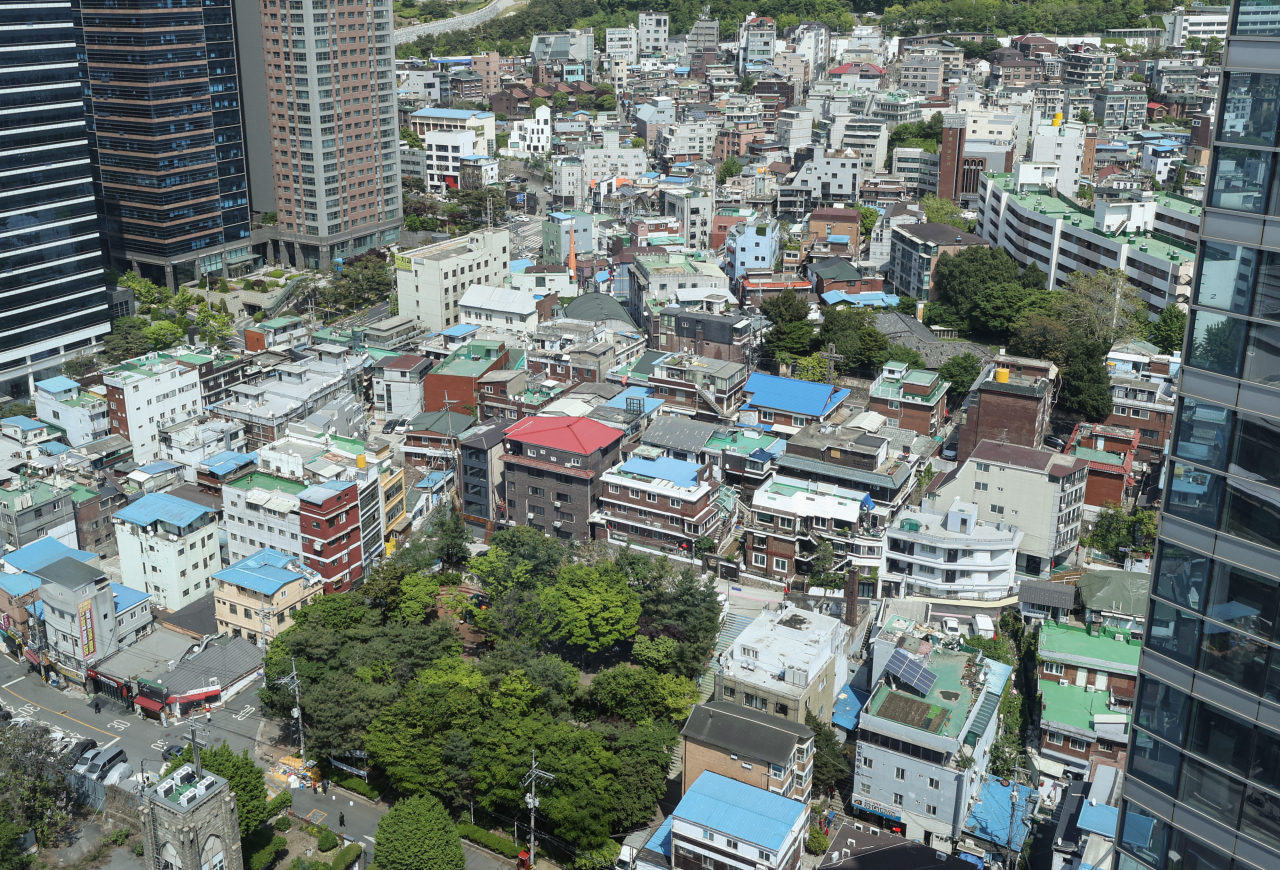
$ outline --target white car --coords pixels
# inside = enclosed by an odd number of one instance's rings
[[[961,637],[961,632],[958,620],[954,618],[948,617],[942,620],[943,633],[949,637]]]

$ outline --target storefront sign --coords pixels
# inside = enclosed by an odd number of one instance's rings
[[[330,755],[328,758],[329,762],[335,767],[353,774],[367,780],[367,772],[337,761]]]
[[[894,813],[890,808],[875,801],[865,798],[856,798],[852,801],[854,805],[868,812],[885,817],[894,821],[901,821],[900,815]]]
[[[395,269],[402,271],[412,271],[412,261],[410,257],[397,254],[395,257]]]
[[[95,654],[96,648],[91,601],[86,600],[80,603],[78,610],[78,614],[81,642],[82,654],[86,659]]]

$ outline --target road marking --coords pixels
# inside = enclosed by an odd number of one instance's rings
[[[25,679],[25,675],[24,677],[20,677],[5,684],[1,688],[6,688],[19,682]]]
[[[109,736],[113,736],[108,732],[97,728],[75,718],[65,714],[59,714],[66,718],[94,731]],[[6,687],[0,687],[5,688],[12,694],[25,702],[28,706],[53,712],[50,708],[46,708],[16,694],[13,690]],[[113,739],[112,743],[117,742]],[[117,736],[116,740],[120,739]]]
[[[371,842],[376,844],[376,841],[374,837],[369,835],[363,835],[365,839],[369,840]]]
[[[118,736],[103,746],[102,749],[106,749],[110,747],[120,740],[122,738]]]

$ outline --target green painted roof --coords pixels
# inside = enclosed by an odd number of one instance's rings
[[[263,321],[257,326],[267,329],[281,329],[301,322],[301,318],[296,316],[284,316]]]
[[[1046,660],[1055,661],[1077,662],[1083,660],[1105,663],[1109,670],[1112,665],[1116,672],[1136,674],[1142,645],[1137,642],[1128,643],[1115,640],[1113,635],[1091,635],[1082,628],[1049,622],[1041,627],[1039,638],[1040,656]]]
[[[13,511],[13,505],[17,498],[25,494],[31,495],[33,507],[43,504],[66,492],[56,489],[43,482],[36,481],[27,483],[21,490],[6,490],[0,489],[0,504]]]
[[[230,483],[232,487],[246,491],[256,488],[268,490],[275,490],[291,495],[295,495],[307,488],[307,484],[290,480],[261,472],[254,472]]]
[[[1039,688],[1043,704],[1042,721],[1059,723],[1086,731],[1094,731],[1094,714],[1119,714],[1107,708],[1109,696],[1108,692],[1089,692],[1085,688],[1072,685],[1063,686],[1056,682],[1047,680],[1039,680]],[[1123,714],[1128,722],[1128,714]]]
[[[973,691],[962,682],[966,666],[970,659],[969,655],[936,648],[924,664],[937,676],[928,694],[922,700],[918,695],[895,691],[886,684],[881,684],[869,702],[868,713],[895,721],[892,716],[882,716],[886,702],[893,704],[892,696],[930,704],[929,718],[934,724],[925,730],[941,736],[959,739],[975,699]],[[945,717],[939,725],[939,716]]]

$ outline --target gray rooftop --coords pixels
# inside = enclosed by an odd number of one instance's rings
[[[720,427],[713,424],[671,416],[660,416],[652,421],[640,438],[643,443],[660,447],[697,452],[703,448]]]
[[[1021,578],[1019,590],[1019,602],[1046,607],[1054,607],[1070,610],[1074,605],[1076,587],[1064,583],[1028,578]]]
[[[789,762],[797,744],[813,739],[813,731],[803,724],[726,702],[716,701],[694,706],[681,733],[683,737],[716,746],[731,753],[746,755],[771,763],[785,766]]]

